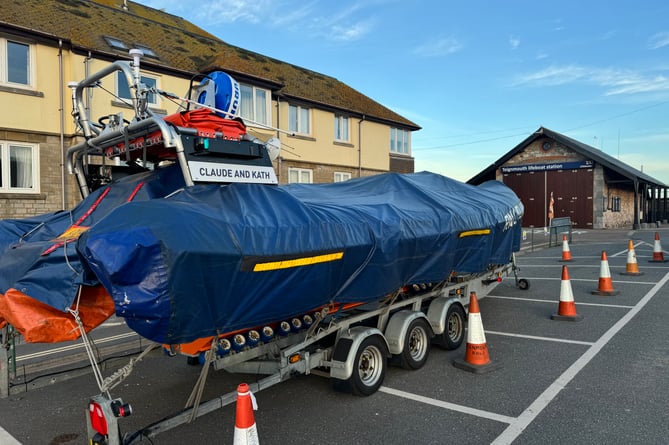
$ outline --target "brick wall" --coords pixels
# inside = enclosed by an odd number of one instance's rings
[[[345,166],[312,163],[300,161],[287,160],[283,159],[278,165],[275,161],[274,165],[278,175],[280,184],[284,184],[288,183],[288,172],[289,168],[295,168],[308,169],[312,171],[312,177],[313,183],[330,183],[334,182],[334,172],[343,172],[350,173],[352,178],[356,178],[360,175],[358,169]],[[364,177],[383,173],[385,171],[368,169],[362,169],[361,174]]]
[[[0,219],[19,219],[56,211],[62,210],[62,177],[60,139],[59,135],[22,132],[14,130],[0,130],[0,139],[15,142],[38,144],[39,157],[40,187],[39,193],[30,194],[0,193]],[[66,177],[66,182],[72,179]]]

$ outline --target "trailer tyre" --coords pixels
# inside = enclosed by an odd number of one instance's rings
[[[355,355],[353,373],[347,380],[332,379],[332,384],[335,390],[351,393],[358,396],[369,396],[376,392],[380,387],[384,381],[387,365],[387,348],[383,340],[378,336],[374,335],[367,338],[360,343]]]
[[[524,290],[528,290],[530,286],[530,284],[528,280],[526,279],[520,278],[522,279],[518,279],[517,285],[519,289]]]
[[[466,317],[464,309],[460,304],[452,304],[448,309],[446,315],[446,328],[443,333],[435,337],[435,343],[442,348],[448,350],[454,350],[460,347],[460,346],[464,340],[465,332],[465,323]]]
[[[426,320],[422,318],[417,318],[410,323],[404,342],[403,352],[400,355],[400,366],[405,369],[414,370],[421,368],[426,362],[429,356],[431,341],[431,330]]]

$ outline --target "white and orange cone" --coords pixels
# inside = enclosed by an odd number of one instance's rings
[[[655,232],[654,245],[653,250],[653,254],[652,259],[648,261],[651,262],[666,262],[668,261],[664,259],[664,254],[661,245],[660,241],[659,232]]]
[[[558,309],[557,313],[552,315],[550,319],[564,321],[580,321],[583,317],[577,313],[567,267],[566,265],[562,267],[561,289]]]
[[[490,359],[477,298],[475,292],[471,292],[470,296],[468,322],[467,335],[466,350],[464,359],[457,359],[452,363],[456,367],[470,372],[479,373],[484,373],[499,368],[500,365],[493,363]]]
[[[257,405],[254,397],[249,388],[248,384],[244,383],[238,385],[236,407],[235,429],[234,434],[233,445],[259,445],[259,440],[255,421],[253,411],[257,409]]]
[[[629,240],[628,245],[628,253],[627,258],[626,271],[620,274],[627,275],[632,275],[636,276],[643,275],[643,272],[639,272],[634,245],[632,240]]]
[[[568,243],[567,235],[563,235],[562,252],[562,256],[560,261],[564,262],[568,262],[572,261],[572,259],[570,249]]]
[[[605,251],[602,251],[601,257],[601,261],[599,281],[598,289],[592,292],[593,295],[597,295],[608,296],[616,295],[620,292],[614,290],[611,277],[607,256]]]

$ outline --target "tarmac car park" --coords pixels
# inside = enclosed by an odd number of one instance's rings
[[[575,231],[570,245],[572,262],[561,262],[560,248],[546,248],[541,231],[528,238],[517,260],[521,275],[531,284],[528,290],[518,289],[511,275],[479,302],[491,359],[502,367],[485,374],[469,373],[453,367],[453,360],[464,355],[464,347],[451,352],[433,348],[425,366],[412,372],[390,367],[380,390],[370,397],[358,397],[332,391],[328,380],[315,375],[300,376],[256,394],[258,405],[255,418],[261,443],[361,443],[453,443],[666,443],[669,436],[665,407],[669,406],[669,325],[666,321],[669,314],[669,263],[651,263],[655,231],[669,243],[669,230],[661,228],[635,231]],[[95,390],[94,380],[86,375],[67,380],[52,379],[58,383],[16,393],[0,401],[0,441],[7,444],[13,436],[19,443],[80,444],[86,436],[84,402]],[[183,361],[152,352],[138,366],[142,371],[134,373],[117,390],[123,398],[131,397],[143,416],[124,418],[124,428],[139,428],[147,421],[157,421],[182,406],[200,370]],[[235,422],[234,406],[229,406],[177,428],[152,440],[155,444],[179,444],[197,441],[231,443]],[[575,304],[583,320],[576,322],[550,320],[560,299],[562,265],[568,266]],[[253,383],[257,376],[212,372],[204,390],[205,399],[233,390],[241,382]],[[607,253],[613,284],[619,295],[601,296],[591,294],[597,288],[602,250]],[[632,239],[641,276],[625,275],[628,241]]]

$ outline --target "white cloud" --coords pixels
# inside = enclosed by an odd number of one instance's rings
[[[520,40],[518,37],[512,36],[509,39],[509,43],[511,47],[512,50],[514,50],[518,48],[520,44]]]
[[[516,80],[513,84],[515,86],[526,85],[549,86],[561,85],[574,82],[587,77],[587,69],[575,65],[555,66],[553,65],[536,72],[518,76]]]
[[[352,41],[357,40],[369,33],[373,26],[371,21],[365,21],[346,25],[346,27],[336,24],[332,25],[331,30],[331,37],[333,40],[346,41]]]
[[[456,38],[448,37],[426,43],[414,49],[414,53],[420,56],[427,57],[436,57],[448,55],[459,51],[464,47]]]
[[[607,68],[596,68],[574,65],[557,66],[553,65],[539,71],[519,76],[512,86],[555,86],[576,83],[583,83],[594,84],[604,88],[604,95],[608,96],[626,94],[633,94],[664,91],[669,91],[669,78],[662,74],[648,74],[632,70]]]
[[[650,49],[657,49],[669,45],[669,32],[665,31],[666,32],[660,32],[653,35],[650,39]]]
[[[373,20],[357,20],[357,14],[363,6],[356,4],[343,8],[335,3],[329,3],[327,9],[334,5],[335,11],[325,11],[323,4],[315,0],[300,3],[289,0],[200,0],[197,8],[190,7],[187,2],[171,0],[144,0],[146,5],[156,8],[162,8],[169,13],[182,16],[205,28],[232,23],[266,24],[269,29],[282,27],[303,34],[308,33],[311,37],[318,36],[337,41],[350,41],[357,40],[368,34],[373,28],[374,24]]]

